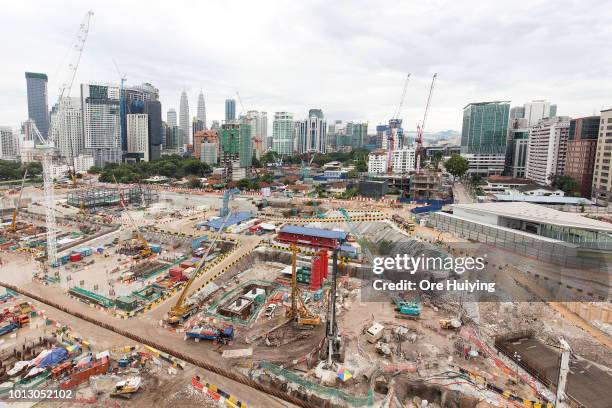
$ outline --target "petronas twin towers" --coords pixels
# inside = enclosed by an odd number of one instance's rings
[[[186,91],[181,92],[179,111],[179,128],[181,129],[184,139],[184,144],[189,144],[192,142],[191,127],[190,115],[188,97]],[[204,95],[202,89],[198,95],[197,110],[197,114],[196,116],[198,120],[203,122],[204,129],[207,129],[206,122],[206,112]]]

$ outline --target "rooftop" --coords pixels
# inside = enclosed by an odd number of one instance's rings
[[[253,218],[250,212],[239,212],[238,213],[230,215],[225,223],[225,228]],[[222,227],[224,223],[225,217],[218,217],[207,221],[206,225],[211,228],[218,230]]]
[[[342,240],[346,240],[348,234],[343,231],[338,231],[315,228],[298,226],[292,225],[286,225],[281,228],[280,232],[294,234],[307,235],[322,238],[337,239]]]
[[[518,194],[514,195],[510,194],[495,194],[494,196],[496,201],[519,201],[535,203],[558,204],[583,204],[587,205],[592,203],[590,200],[580,197],[552,196],[538,196],[523,194]]]
[[[500,216],[530,221],[538,223],[551,224],[567,227],[602,231],[612,233],[612,224],[592,219],[573,213],[564,212],[539,205],[523,202],[497,202],[495,203],[458,204],[452,205],[453,208]]]

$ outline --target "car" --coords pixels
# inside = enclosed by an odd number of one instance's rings
[[[273,316],[276,309],[278,305],[275,303],[271,303],[265,310],[265,316],[270,318]]]

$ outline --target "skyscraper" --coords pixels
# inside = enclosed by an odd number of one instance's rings
[[[204,95],[202,90],[201,90],[198,96],[197,111],[197,119],[203,123],[203,129],[200,130],[206,130],[207,128],[206,115],[206,111]]]
[[[298,143],[297,149],[299,153],[314,152],[325,153],[326,149],[327,125],[321,109],[311,109],[309,112],[308,119],[296,122],[295,126],[296,136]]]
[[[191,144],[190,133],[190,118],[188,98],[186,93],[184,90],[181,94],[179,112],[179,127],[183,134],[183,144]]]
[[[563,175],[565,168],[570,121],[570,117],[544,117],[530,128],[527,153],[526,178],[533,180],[539,184],[546,185],[551,185],[550,177],[554,175]]]
[[[225,118],[226,122],[228,121],[235,120],[236,118],[236,101],[233,99],[226,99],[225,102]]]
[[[73,158],[82,154],[84,150],[84,144],[83,121],[81,100],[77,97],[65,97],[59,102],[63,104],[61,112],[57,104],[52,108],[51,117],[51,136],[54,142],[55,147],[59,150],[61,156],[71,162]]]
[[[127,114],[127,149],[128,157],[136,161],[149,161],[149,119],[147,114],[138,113],[140,114]]]
[[[508,124],[509,112],[509,102],[505,101],[496,101],[492,102],[469,103],[464,109],[461,143],[461,153],[484,154],[504,154],[505,152]]]
[[[232,180],[236,180],[247,177],[252,163],[252,147],[251,128],[249,124],[235,122],[223,124],[220,131],[220,140],[221,154],[220,161],[224,168],[226,181]]]
[[[612,109],[601,110],[600,124],[595,161],[592,189],[592,198],[599,204],[606,205],[612,202],[612,178],[610,174],[610,163],[612,159]]]
[[[119,103],[120,90],[118,86],[114,86],[87,84],[81,84],[81,101],[83,112],[84,149],[86,153],[94,157],[95,165],[101,167],[108,163],[120,163],[122,158]]]
[[[162,122],[162,111],[161,102],[157,100],[149,100],[144,102],[144,113],[146,113],[148,117],[148,152],[149,156],[146,160],[155,160],[161,157],[161,153],[162,140],[164,137],[164,132]]]
[[[557,106],[545,100],[536,100],[524,104],[523,111],[524,112],[523,117],[526,121],[526,126],[529,127],[534,125],[544,118],[548,117],[552,117],[556,116]]]
[[[42,136],[47,137],[49,129],[49,121],[48,100],[47,85],[48,79],[47,74],[27,72],[25,74],[27,90],[28,112],[28,118],[33,120]]]
[[[170,108],[167,113],[167,117],[166,121],[168,128],[171,128],[175,126],[178,126],[176,110],[174,108]]]
[[[368,125],[367,122],[362,123],[358,122],[348,122],[346,125],[346,140],[352,148],[360,148],[364,146],[367,142],[367,129]]]
[[[576,119],[572,119],[570,122],[565,169],[565,175],[572,177],[577,182],[576,189],[583,197],[590,198],[593,178],[593,172],[595,163],[600,116],[592,116]]]
[[[287,112],[276,112],[274,116],[273,127],[273,135],[272,150],[283,156],[288,156],[292,155],[294,148],[293,144],[294,134],[294,123],[292,114]]]

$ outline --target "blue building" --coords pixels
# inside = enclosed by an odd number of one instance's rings
[[[28,119],[32,119],[35,123],[42,136],[47,137],[49,132],[49,120],[48,97],[47,88],[48,78],[46,74],[40,73],[26,72],[25,74],[27,91],[28,113]]]

